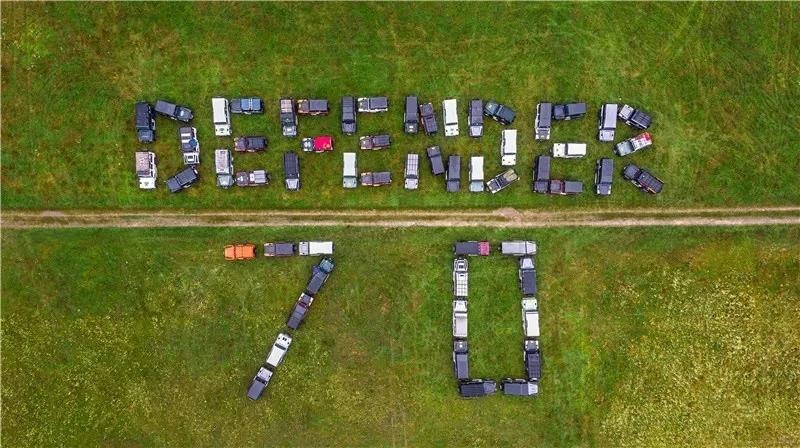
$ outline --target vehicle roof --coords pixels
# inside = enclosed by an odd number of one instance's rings
[[[564,183],[564,189],[565,193],[581,193],[583,190],[583,184],[581,181],[565,180]]]
[[[153,157],[153,153],[149,152],[137,151],[135,154],[135,167],[137,174],[143,175],[148,174],[151,168],[151,162]]]
[[[532,295],[536,294],[537,290],[537,275],[535,270],[531,269],[524,269],[521,274],[521,281],[522,293],[525,295]]]
[[[454,174],[459,172],[460,170],[460,156],[456,155],[450,155],[448,158],[448,170]]]
[[[489,380],[472,380],[459,383],[459,390],[462,396],[469,397],[473,397],[480,396],[492,393],[496,391],[496,382]]]
[[[292,99],[293,98],[285,97],[280,99],[280,107],[281,113],[294,113],[294,103]]]
[[[484,156],[471,156],[470,159],[470,168],[471,176],[477,178],[483,178],[484,174]]]
[[[598,162],[599,174],[599,178],[600,182],[608,183],[612,182],[613,176],[613,159],[607,158],[601,158]]]
[[[470,102],[470,110],[472,113],[476,113],[480,115],[482,115],[483,103],[481,99],[471,99]]]
[[[623,170],[623,177],[629,180],[635,179],[636,175],[639,173],[640,169],[639,167],[633,164],[628,164],[630,165],[625,166]]]
[[[639,183],[644,186],[648,187],[657,193],[660,192],[663,187],[663,182],[659,179],[646,170],[640,170],[638,178]]]
[[[553,104],[548,102],[541,102],[537,106],[538,125],[542,127],[548,127],[551,125],[552,119]]]
[[[384,171],[380,172],[372,172],[372,178],[374,183],[390,183],[391,181],[391,173],[387,171]]]
[[[333,141],[333,137],[329,135],[320,135],[322,136],[317,136],[313,137],[313,143],[315,147],[328,147],[332,146]]]
[[[507,119],[507,121],[512,121],[515,117],[516,113],[513,109],[508,106],[504,105],[500,105],[499,109],[496,113],[500,116],[501,116]]]
[[[162,100],[157,100],[155,104],[155,110],[163,114],[173,115],[177,107],[175,104]]]
[[[215,152],[215,166],[216,174],[231,174],[232,169],[231,162],[230,151],[225,149],[216,149]]]
[[[570,103],[565,105],[570,115],[581,114],[585,114],[587,109],[586,102],[578,102],[576,103]]]
[[[408,115],[416,115],[418,108],[418,98],[415,96],[406,96],[405,113]]]
[[[268,242],[264,244],[265,253],[268,247],[272,248],[276,254],[285,255],[289,255],[294,254],[294,244],[289,242],[279,242],[271,243],[273,242]]]
[[[601,116],[602,123],[599,125],[603,128],[608,129],[612,129],[616,128],[616,124],[618,109],[618,104],[613,103],[603,104],[601,111],[602,111]]]
[[[550,166],[551,160],[550,156],[541,155],[536,157],[535,169],[536,171],[535,176],[536,180],[548,180],[550,176]]]
[[[327,279],[329,274],[319,271],[318,271],[313,274],[308,283],[306,287],[307,294],[314,295],[319,292],[319,291]]]
[[[284,170],[286,176],[295,176],[299,175],[299,159],[297,154],[292,151],[288,151],[283,154]]]
[[[370,107],[375,108],[384,108],[388,107],[388,97],[384,96],[380,96],[376,97],[369,97]]]
[[[356,153],[349,152],[345,152],[344,154],[343,152],[343,162],[346,170],[350,170],[355,171],[356,161]]]
[[[506,184],[510,184],[512,182],[517,180],[518,179],[518,175],[517,174],[513,168],[510,168],[505,171],[499,175],[499,177],[505,180]]]
[[[198,174],[196,170],[192,167],[187,167],[179,172],[174,176],[181,184],[185,185],[186,183],[196,181],[198,178]]]
[[[520,381],[513,380],[511,381],[504,381],[502,386],[504,394],[508,395],[529,396],[538,394],[538,385],[536,382]]]
[[[151,108],[148,102],[137,102],[135,105],[135,112],[137,123],[141,123],[146,124],[148,123],[151,117]]]
[[[526,373],[529,378],[537,378],[537,379],[541,377],[541,356],[538,350],[534,352],[526,352],[525,357],[525,365]]]

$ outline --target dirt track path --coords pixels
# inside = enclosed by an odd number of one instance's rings
[[[4,211],[0,217],[0,226],[5,229],[26,228],[98,228],[107,227],[134,228],[169,227],[260,227],[355,226],[378,227],[479,227],[512,228],[569,227],[636,227],[659,226],[733,226],[800,225],[800,206],[782,207],[700,208],[665,209],[577,210],[545,211],[505,208],[490,210],[451,211],[447,210],[314,210],[188,211],[163,210],[151,211],[63,211],[55,210],[33,211]]]

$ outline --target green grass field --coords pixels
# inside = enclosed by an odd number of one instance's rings
[[[4,446],[680,446],[795,446],[800,444],[800,335],[796,329],[800,304],[800,229],[793,227],[733,229],[551,230],[528,232],[433,229],[420,230],[306,229],[12,230],[3,232],[2,333],[2,421]],[[538,261],[544,371],[541,396],[530,400],[497,396],[471,401],[457,398],[450,360],[450,295],[451,243],[458,238],[534,238],[540,242]],[[470,359],[472,375],[497,378],[522,374],[519,295],[513,258],[470,259]],[[313,259],[299,258],[232,263],[222,261],[221,248],[227,241],[295,240],[328,236],[337,242],[336,267],[264,397],[256,403],[245,399],[245,389],[306,280]]]
[[[798,3],[762,4],[622,4],[390,4],[386,3],[268,4],[164,4],[2,4],[2,194],[5,208],[205,208],[542,207],[719,206],[797,204],[800,200],[800,160],[797,156],[800,97],[800,36]],[[439,107],[446,97],[458,97],[462,111],[470,97],[499,100],[517,108],[520,134],[519,183],[500,195],[445,194],[442,180],[431,178],[425,162],[420,192],[404,192],[400,181],[405,154],[438,142],[446,154],[485,155],[487,176],[499,172],[499,125],[488,122],[484,139],[408,137],[401,135],[402,97],[411,92]],[[182,195],[138,191],[133,173],[133,152],[139,148],[132,127],[134,101],[164,97],[194,107],[203,154],[202,183]],[[600,102],[629,102],[653,113],[655,146],[624,160],[649,168],[668,184],[660,197],[647,197],[628,185],[618,185],[612,197],[600,200],[591,194],[595,159],[611,155],[611,145],[596,143],[596,111]],[[272,141],[267,154],[238,156],[236,166],[241,169],[266,168],[274,173],[275,185],[256,191],[218,191],[213,182],[213,148],[232,146],[232,140],[212,136],[210,97],[260,95],[268,102],[266,116],[233,118],[234,134],[262,133]],[[356,149],[357,137],[342,137],[339,131],[339,99],[343,95],[389,95],[394,104],[388,114],[359,117],[359,134],[390,131],[396,144],[384,153],[360,153],[360,170],[392,170],[396,184],[386,189],[345,191],[341,187],[341,152]],[[301,156],[304,191],[289,195],[282,187],[281,152],[299,147],[297,141],[280,137],[276,102],[281,95],[327,97],[334,107],[330,117],[300,119],[301,136],[331,131],[338,141],[335,154]],[[585,181],[587,194],[569,199],[533,195],[530,191],[532,157],[548,152],[552,141],[589,141],[591,155],[585,160],[555,162],[552,175]],[[540,101],[587,100],[592,112],[584,120],[555,124],[550,144],[532,141],[535,104]],[[156,145],[162,182],[180,167],[176,123],[159,118]],[[635,134],[621,123],[619,139]]]

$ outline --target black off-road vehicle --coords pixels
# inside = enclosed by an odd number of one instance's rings
[[[263,102],[260,97],[251,97],[247,98],[237,98],[231,99],[230,104],[231,113],[238,114],[263,114],[264,111]]]
[[[406,96],[405,102],[404,121],[404,132],[407,134],[417,134],[418,132],[419,121],[418,104],[418,98],[415,96]]]
[[[471,100],[470,99],[467,119],[468,129],[468,136],[475,138],[483,136],[483,127],[484,123],[483,116],[483,104],[482,100],[476,98]]]
[[[190,166],[166,180],[166,186],[171,193],[176,193],[187,188],[188,188],[199,180],[199,175],[197,170],[194,166]]]
[[[516,116],[516,112],[509,107],[494,101],[487,101],[484,106],[483,114],[504,125],[508,125],[512,124]]]
[[[618,117],[628,125],[641,130],[645,130],[649,128],[652,122],[652,119],[650,115],[641,110],[625,104],[618,112]]]
[[[234,138],[234,150],[238,152],[257,152],[264,151],[267,147],[267,141],[266,137],[262,136],[246,136],[244,137],[240,137]]]
[[[587,113],[587,108],[586,103],[582,102],[577,103],[557,104],[553,106],[553,119],[558,120],[569,120],[579,118],[583,116]]]
[[[328,101],[325,99],[297,99],[297,113],[300,115],[327,115],[329,112]]]
[[[138,141],[141,143],[153,143],[155,140],[155,128],[156,130],[155,115],[153,109],[148,102],[137,102],[135,105],[135,127],[137,134]]]
[[[360,149],[367,150],[378,150],[382,149],[389,148],[391,144],[391,140],[390,135],[386,134],[379,134],[381,135],[368,136],[362,136],[359,140],[359,145]]]
[[[155,104],[155,112],[174,120],[189,123],[193,118],[193,114],[192,110],[185,106],[181,106],[162,100],[158,100]]]
[[[377,97],[362,97],[358,98],[357,102],[358,106],[358,112],[363,113],[370,113],[387,112],[389,105],[388,98],[384,96]]]
[[[439,146],[432,146],[427,148],[426,152],[431,166],[431,171],[433,175],[439,175],[444,174],[445,170],[443,162],[441,150],[440,150]]]
[[[435,116],[435,111],[432,103],[424,103],[419,106],[419,109],[422,122],[422,126],[424,131],[426,135],[432,135],[438,133],[438,127]]]
[[[623,167],[623,178],[629,181],[643,191],[652,194],[656,194],[660,193],[665,183],[648,171],[632,164]]]
[[[356,133],[356,112],[355,99],[351,96],[343,96],[342,99],[341,125],[342,133],[346,135],[352,135]]]
[[[298,155],[294,151],[284,152],[283,160],[285,179],[285,186],[288,191],[298,191],[301,185],[300,180],[300,167]]]
[[[293,99],[290,97],[284,97],[280,99],[280,114],[279,114],[282,130],[282,135],[286,137],[297,137],[297,116],[295,112],[294,103]]]
[[[596,186],[596,193],[599,195],[606,196],[611,194],[613,175],[613,160],[609,158],[602,158],[597,161],[596,166],[595,180]]]

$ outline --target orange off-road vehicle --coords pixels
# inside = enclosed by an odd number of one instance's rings
[[[226,260],[247,260],[256,258],[256,246],[253,244],[234,244],[232,245],[226,245],[224,248],[224,255]]]

